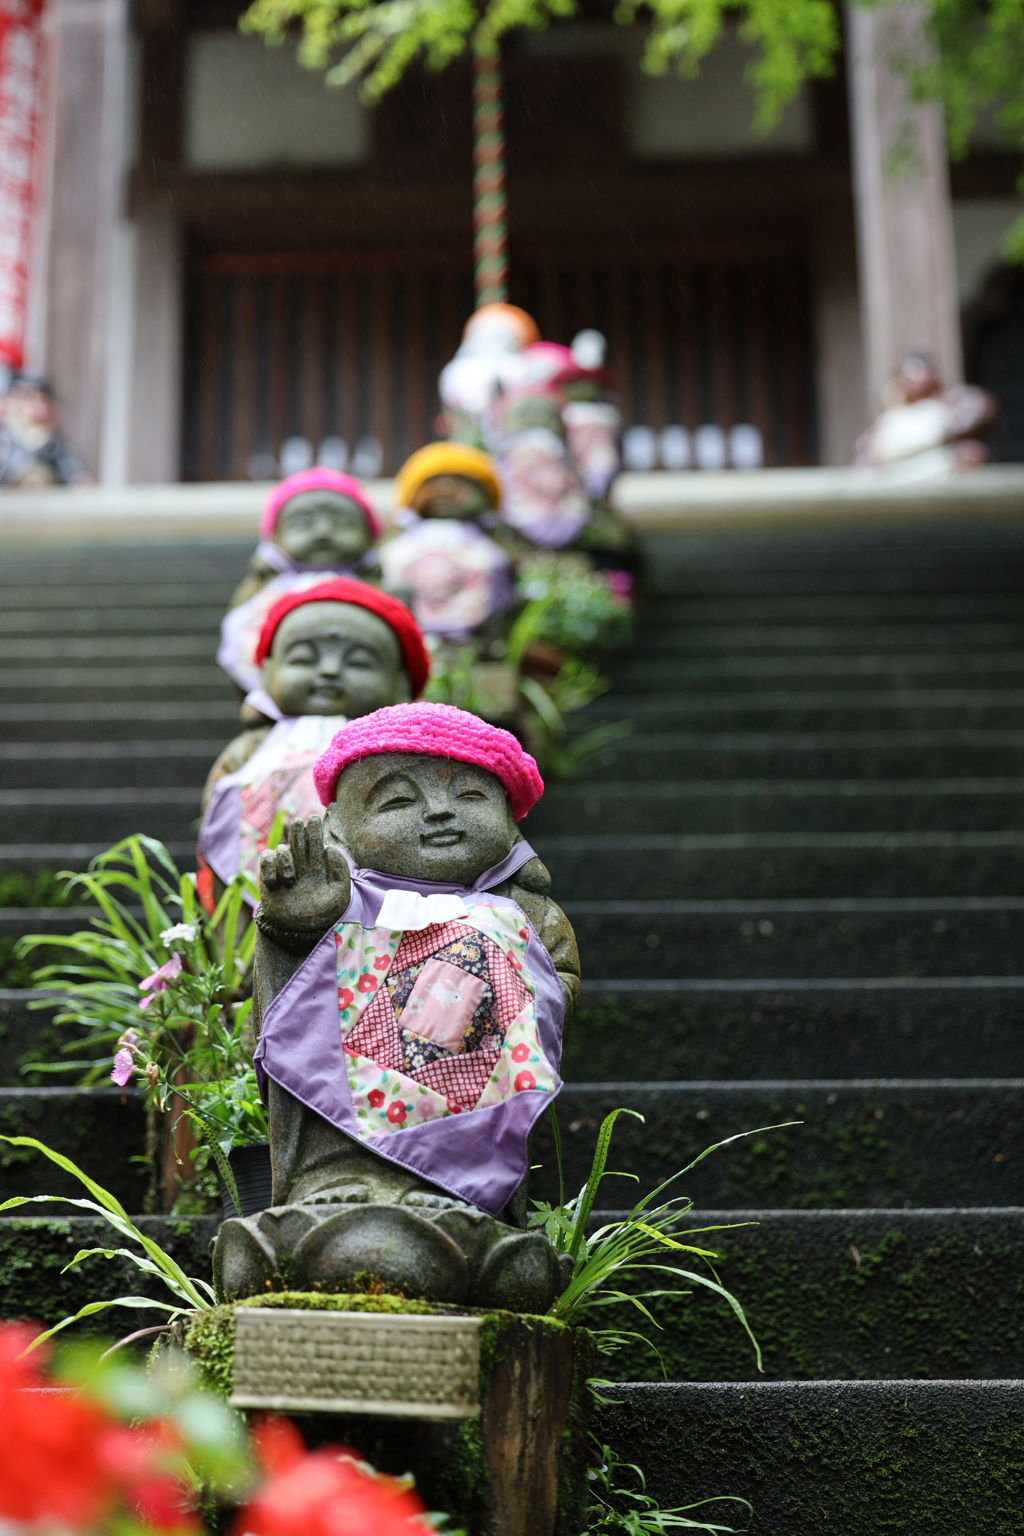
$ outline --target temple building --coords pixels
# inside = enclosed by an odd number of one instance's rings
[[[102,483],[268,478],[285,457],[339,438],[364,471],[390,472],[434,431],[437,377],[472,307],[471,72],[463,61],[436,75],[416,70],[375,109],[297,65],[293,44],[274,49],[238,32],[239,5],[224,0],[48,0],[30,36],[37,36],[35,163],[22,299],[25,364],[51,377],[67,432]],[[534,314],[546,339],[565,341],[588,325],[605,332],[627,422],[652,429],[712,427],[710,455],[738,424],[758,429],[739,438],[769,465],[847,464],[881,382],[907,348],[930,350],[948,382],[966,377],[988,385],[1003,401],[992,449],[997,459],[1024,459],[1024,279],[1000,264],[1000,240],[1022,206],[1013,195],[1020,159],[982,131],[965,161],[949,167],[939,107],[910,105],[888,63],[893,39],[915,14],[896,7],[847,15],[844,54],[833,78],[805,89],[767,136],[755,132],[748,48],[727,35],[693,80],[642,72],[643,31],[616,25],[596,0],[579,20],[508,40],[504,57],[511,298]]]

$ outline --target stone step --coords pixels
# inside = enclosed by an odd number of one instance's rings
[[[40,1074],[29,1076],[20,1071],[23,1065],[33,1060],[56,1061],[61,1060],[61,1044],[70,1037],[66,1030],[56,1030],[51,1021],[51,1010],[30,1007],[31,1003],[43,999],[46,995],[42,990],[0,988],[0,1087],[51,1086],[58,1080]]]
[[[227,599],[223,601],[179,605],[127,606],[86,606],[62,609],[60,616],[60,634],[83,637],[131,635],[144,636],[196,635],[216,643]],[[55,628],[55,616],[52,608],[32,608],[7,607],[0,615],[0,635],[5,646],[15,642],[5,637],[52,636]]]
[[[771,901],[564,901],[579,945],[583,975],[594,978],[688,979],[698,977],[854,977],[860,975],[1014,975],[1020,971],[1020,936],[1024,928],[1024,897],[923,898],[806,898]]]
[[[110,842],[81,843],[44,843],[0,844],[0,869],[31,873],[43,871],[80,870],[87,868],[91,860],[108,849]],[[164,845],[181,871],[195,870],[195,839],[194,835],[184,841],[168,840]]]
[[[145,1142],[145,1115],[140,1092],[109,1087],[85,1088],[51,1087],[23,1088],[0,1088],[0,1126],[3,1134],[32,1136],[73,1160],[131,1211],[142,1210],[148,1182],[147,1174],[140,1162]],[[0,1142],[0,1199],[20,1195],[49,1194],[78,1197],[85,1193],[78,1182],[31,1148],[11,1147]]]
[[[640,1184],[610,1179],[602,1191],[602,1202],[618,1204],[672,1176],[708,1147],[738,1133],[795,1120],[801,1124],[739,1141],[709,1156],[673,1188],[693,1199],[698,1209],[920,1207],[965,1206],[993,1207],[1024,1204],[1024,1079],[910,1080],[906,1079],[641,1083],[625,1080],[633,1056],[627,1044],[619,1082],[567,1085],[558,1100],[567,1190],[579,1190],[589,1173],[597,1131],[605,1115],[622,1106],[636,1109],[645,1118],[619,1117],[608,1167],[637,1175]],[[547,1118],[541,1118],[534,1134],[533,1162],[542,1166],[532,1185],[535,1197],[553,1198],[557,1190],[554,1155]]]
[[[638,602],[641,645],[646,636],[739,630],[745,627],[818,626],[825,633],[857,625],[911,629],[915,626],[989,625],[998,622],[1013,624],[1020,623],[1020,590],[922,593],[897,590],[869,593],[767,593],[706,596],[691,594],[684,599],[649,589]],[[656,551],[651,563],[656,569],[661,557]]]
[[[617,835],[646,834],[793,832],[903,832],[915,830],[999,831],[1024,824],[1024,777],[963,778],[788,780],[782,778],[640,782],[618,781],[553,787],[532,813],[528,826],[531,836],[583,834],[614,827]]]
[[[104,848],[119,839],[140,832],[164,841],[186,841],[195,835],[198,823],[202,776],[196,774],[193,788],[153,787],[65,790],[0,790],[0,812],[6,837],[26,843],[99,842]]]
[[[1024,1381],[863,1381],[627,1384],[606,1389],[615,1405],[602,1409],[597,1432],[623,1462],[643,1467],[648,1491],[664,1509],[730,1493],[754,1505],[752,1518],[740,1505],[718,1504],[691,1511],[690,1519],[710,1519],[757,1536],[819,1536],[830,1530],[869,1535],[900,1531],[922,1536],[1019,1536],[1021,1525],[1019,1491],[1024,1442]]]
[[[9,790],[32,789],[45,790],[106,789],[113,780],[125,788],[166,787],[194,789],[199,775],[204,775],[226,743],[223,737],[210,737],[191,740],[150,741],[142,740],[116,741],[0,742],[0,788]]]
[[[1024,627],[1019,612],[1000,620],[980,616],[972,621],[946,620],[929,623],[892,614],[880,615],[877,622],[851,623],[838,618],[822,623],[799,622],[794,616],[779,615],[775,623],[702,623],[687,613],[666,616],[659,622],[652,622],[641,608],[637,638],[620,656],[628,666],[639,662],[664,663],[674,658],[684,663],[769,656],[788,657],[799,665],[804,652],[835,658],[852,655],[883,659],[887,653],[915,655],[935,652],[951,657],[978,651],[1021,651],[1024,647]]]
[[[611,693],[591,704],[580,717],[582,724],[625,719],[639,732],[695,730],[708,731],[822,731],[948,729],[982,725],[1007,731],[1024,728],[1024,690],[1012,688],[941,687],[849,689],[770,690],[724,694],[699,692],[652,695]]]
[[[703,1211],[678,1223],[678,1239],[715,1252],[714,1272],[742,1303],[761,1349],[767,1379],[1007,1378],[1024,1376],[1024,1305],[1018,1280],[1024,1263],[1024,1207],[1001,1209],[858,1211]],[[604,1324],[639,1331],[654,1344],[661,1358],[638,1342],[627,1342],[603,1368],[619,1380],[748,1381],[757,1373],[754,1351],[727,1304],[696,1284],[689,1295],[651,1300],[648,1304],[659,1327],[653,1327],[630,1305],[605,1314]],[[595,1211],[590,1228],[626,1218],[627,1211]],[[665,1261],[706,1273],[699,1262],[666,1253]],[[631,1289],[646,1289],[643,1275]]]
[[[206,666],[183,664],[179,666],[141,665],[121,668],[87,667],[43,667],[5,668],[0,674],[0,703],[63,703],[70,697],[80,702],[128,702],[133,699],[179,701],[216,701],[230,697],[230,682],[215,664]]]
[[[1020,688],[1024,679],[1024,658],[1019,651],[971,653],[942,652],[935,654],[864,654],[731,655],[697,660],[640,658],[635,661],[616,659],[608,670],[615,689],[639,697],[686,691],[713,693],[727,703],[730,693],[777,689],[783,681],[790,691],[815,690],[827,684],[849,684],[863,690],[905,690],[917,687],[943,689],[976,686],[980,689]]]
[[[94,1258],[66,1274],[60,1272],[81,1248],[128,1246],[109,1225],[98,1219],[68,1215],[69,1206],[27,1206],[24,1210],[48,1213],[35,1217],[0,1217],[0,1318],[25,1319],[50,1326],[91,1301],[111,1300],[124,1295],[143,1295],[159,1301],[174,1300],[158,1280],[137,1269],[129,1260]],[[178,1218],[135,1216],[135,1225],[172,1255],[187,1275],[211,1281],[209,1246],[220,1223],[214,1218]],[[91,1332],[115,1339],[141,1328],[164,1322],[165,1313],[119,1308],[104,1312],[75,1326],[75,1335]],[[47,1163],[40,1173],[40,1191],[50,1192],[56,1186],[48,1180]],[[84,1172],[95,1173],[91,1162],[83,1162]],[[86,1193],[77,1184],[76,1193]]]
[[[967,729],[943,731],[757,732],[691,732],[637,733],[611,744],[587,774],[587,781],[643,781],[743,779],[875,779],[945,777],[1015,776],[1024,760],[1024,731]]]
[[[102,702],[12,703],[0,704],[0,730],[6,742],[64,743],[72,736],[81,741],[124,743],[157,739],[174,741],[221,736],[225,742],[238,732],[238,695],[215,700],[156,701],[135,699]]]
[[[946,895],[1024,894],[1024,831],[969,832],[759,833],[546,836],[525,823],[525,832],[552,872],[555,898],[670,899],[682,895],[695,899],[811,897],[826,892],[866,896],[914,896],[923,891]]]
[[[42,663],[60,669],[74,663],[101,668],[117,667],[132,676],[137,669],[165,662],[171,665],[186,665],[191,675],[195,663],[207,663],[217,647],[217,633],[172,633],[155,636],[130,633],[118,636],[103,634],[85,637],[65,635],[62,624],[60,634],[0,639],[0,666],[15,673],[22,669],[37,670]]]
[[[793,1079],[986,1075],[1024,1077],[1024,978],[969,976],[932,979],[887,978],[706,980],[651,982],[586,980],[563,1064],[563,1074],[569,1082],[610,1083],[622,1074],[622,1040],[628,1037],[630,1071],[647,1080],[749,1080],[785,1074]]]
[[[605,1203],[648,1190],[680,1170],[713,1143],[740,1132],[794,1120],[802,1123],[741,1141],[712,1155],[679,1182],[678,1191],[692,1197],[698,1209],[813,1209],[972,1206],[997,1207],[1024,1203],[1024,1079],[917,1080],[880,1079],[871,1081],[633,1083],[569,1084],[558,1099],[567,1190],[576,1191],[586,1181],[598,1127],[609,1110],[625,1106],[643,1113],[646,1122],[620,1117],[608,1167],[637,1175],[639,1186],[610,1179],[602,1191]],[[0,1088],[0,1120],[8,1134],[31,1134],[81,1163],[86,1156],[97,1165],[88,1169],[131,1209],[140,1208],[144,1179],[131,1159],[143,1151],[144,1119],[138,1097],[130,1093],[122,1106],[118,1089]],[[0,1160],[0,1189],[4,1194],[63,1193],[37,1155],[6,1150]],[[534,1198],[554,1198],[558,1190],[548,1121],[543,1117],[534,1136],[533,1159],[540,1167],[531,1185]]]

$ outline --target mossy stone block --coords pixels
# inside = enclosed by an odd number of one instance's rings
[[[378,1468],[396,1475],[411,1471],[427,1507],[447,1513],[473,1536],[576,1536],[585,1527],[588,1379],[592,1364],[592,1340],[585,1331],[571,1329],[552,1318],[466,1311],[395,1297],[284,1292],[255,1298],[238,1306],[326,1310],[397,1315],[472,1316],[480,1319],[479,1414],[456,1420],[395,1419],[376,1414],[293,1414],[309,1444],[340,1443],[354,1447]],[[234,1377],[235,1308],[223,1306],[195,1317],[185,1332],[185,1347],[196,1360],[205,1386],[230,1396]]]

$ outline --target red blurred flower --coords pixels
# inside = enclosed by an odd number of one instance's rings
[[[391,1479],[374,1474],[341,1447],[329,1447],[304,1455],[298,1460],[291,1460],[295,1448],[286,1451],[284,1469],[276,1473],[248,1506],[239,1513],[231,1536],[422,1536],[423,1528],[416,1518],[425,1509],[416,1496]]]
[[[374,962],[374,970],[387,970],[391,964],[390,956],[386,954],[378,957]]]
[[[530,1052],[529,1046],[524,1042],[520,1042],[513,1047],[510,1054],[513,1061],[520,1062],[527,1060],[529,1056]]]
[[[401,1124],[406,1119],[407,1111],[404,1103],[399,1100],[395,1100],[389,1106],[386,1112],[386,1118],[393,1124]]]
[[[527,1069],[518,1073],[514,1080],[514,1088],[517,1093],[535,1088],[536,1084],[536,1080],[534,1074]]]
[[[102,1413],[75,1393],[51,1388],[40,1370],[45,1357],[41,1349],[24,1359],[18,1358],[36,1335],[34,1328],[16,1324],[0,1327],[0,1520],[26,1524],[52,1524],[74,1530],[94,1523],[113,1502],[110,1480],[98,1450],[110,1423]]]
[[[384,1102],[385,1096],[382,1090],[378,1089],[374,1089],[369,1092],[367,1096],[368,1102],[371,1108],[378,1109]]]
[[[349,1007],[353,1003],[355,995],[351,989],[347,988],[339,988],[338,993],[339,1003],[340,1007],[344,1009]]]
[[[378,987],[378,979],[369,973],[362,975],[357,983],[357,990],[364,993],[372,992]]]

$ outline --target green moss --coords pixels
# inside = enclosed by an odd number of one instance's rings
[[[454,1312],[460,1309],[388,1294],[346,1293],[331,1294],[316,1292],[282,1291],[253,1296],[238,1302],[239,1306],[296,1310],[323,1310],[400,1315]]]

